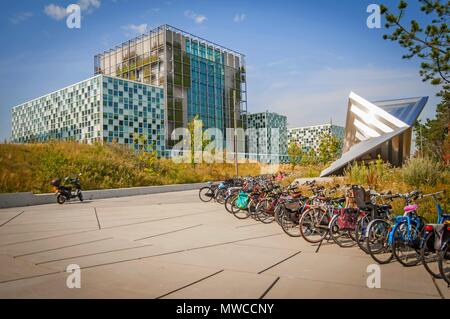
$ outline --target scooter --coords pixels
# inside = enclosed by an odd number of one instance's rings
[[[67,177],[64,180],[64,185],[62,185],[60,179],[56,179],[52,180],[50,184],[56,188],[55,193],[57,197],[57,201],[59,204],[63,204],[67,201],[70,201],[71,199],[78,198],[82,203],[83,199],[83,195],[82,192],[79,177],[81,176],[81,172],[77,177],[73,178]],[[65,186],[70,185],[72,186]]]

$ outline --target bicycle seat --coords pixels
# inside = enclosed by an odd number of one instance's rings
[[[404,212],[407,213],[414,211],[418,209],[418,206],[416,205],[409,205],[405,207],[404,208]]]
[[[392,206],[389,204],[382,204],[384,205],[380,205],[379,208],[381,210],[388,210],[392,209]]]

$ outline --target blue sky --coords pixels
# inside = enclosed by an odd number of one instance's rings
[[[434,96],[438,89],[419,79],[419,60],[406,61],[401,59],[404,50],[395,43],[381,39],[386,30],[366,28],[367,6],[375,1],[355,0],[275,1],[151,0],[18,0],[9,2],[0,13],[0,38],[2,45],[0,52],[0,140],[10,137],[10,107],[92,76],[94,55],[127,40],[143,30],[166,23],[245,54],[248,72],[248,108],[250,112],[272,110],[287,115],[290,127],[324,123],[332,119],[334,123],[344,125],[348,94],[352,91],[370,100],[420,96],[431,96],[421,118],[433,117],[437,100]],[[78,1],[84,10],[81,29],[68,29],[60,9]],[[397,0],[386,0],[382,3],[392,7],[397,4]],[[417,0],[410,0],[412,10],[418,12]]]

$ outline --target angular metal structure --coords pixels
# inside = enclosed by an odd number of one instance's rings
[[[349,97],[343,152],[341,158],[332,163],[331,166],[321,172],[321,177],[333,175],[341,174],[346,166],[354,161],[368,161],[376,159],[380,155],[383,160],[388,162],[395,166],[400,166],[409,157],[411,150],[412,127],[422,111],[428,100],[428,97],[409,98],[393,100],[370,102],[352,92]]]

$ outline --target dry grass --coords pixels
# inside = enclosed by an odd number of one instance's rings
[[[50,142],[52,143],[19,145],[11,144],[0,144],[0,193],[17,192],[24,192],[45,193],[51,191],[50,180],[57,177],[61,178],[82,173],[82,185],[84,189],[102,189],[170,184],[202,182],[212,180],[220,180],[232,177],[234,173],[234,164],[199,164],[194,167],[189,164],[176,164],[167,159],[153,159],[143,156],[139,156],[129,149],[116,145],[87,145],[74,142]],[[239,164],[240,175],[258,175],[260,171],[260,164]]]
[[[15,192],[24,192],[45,193],[51,191],[49,181],[56,177],[61,178],[82,173],[82,185],[84,189],[101,189],[200,182],[226,179],[235,176],[234,164],[198,164],[194,167],[190,164],[176,164],[168,159],[157,159],[148,154],[144,156],[136,154],[129,149],[116,145],[87,145],[74,142],[50,142],[52,143],[19,145],[9,144],[0,144],[0,193]],[[337,178],[325,186],[332,186],[336,184],[359,184],[367,187],[371,186],[380,192],[388,191],[405,193],[417,189],[427,193],[443,190],[448,191],[443,200],[443,204],[450,207],[450,169],[436,164],[437,170],[427,163],[412,160],[403,168],[393,168],[378,160],[367,166],[355,165],[349,168],[343,178]],[[299,165],[294,169],[289,165],[280,165],[277,169],[290,174],[282,183],[287,184],[300,177],[317,177],[327,165]],[[256,163],[239,164],[239,176],[254,176],[270,171],[271,167],[264,167]],[[421,214],[431,221],[435,221],[436,209],[431,199],[419,200]],[[403,209],[403,202],[399,200],[392,203],[396,212],[401,213]],[[417,172],[424,176],[420,179],[414,178]]]

